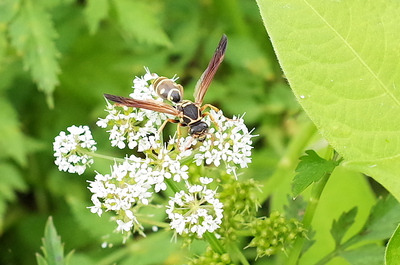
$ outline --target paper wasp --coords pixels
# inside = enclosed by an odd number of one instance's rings
[[[216,72],[224,57],[227,45],[227,39],[226,35],[223,35],[211,60],[208,66],[201,76],[196,85],[194,95],[194,102],[187,100],[182,100],[183,96],[183,90],[182,86],[177,84],[171,79],[164,77],[159,77],[154,80],[153,85],[156,92],[161,98],[166,99],[175,103],[175,107],[163,102],[149,99],[147,100],[142,100],[118,96],[107,94],[103,94],[107,99],[120,105],[151,110],[163,113],[174,115],[179,120],[171,119],[166,120],[160,128],[162,131],[167,122],[177,123],[181,126],[189,126],[189,134],[194,138],[200,141],[204,141],[206,137],[209,126],[203,119],[206,116],[211,114],[202,112],[208,107],[217,111],[217,108],[209,104],[202,105],[204,97]]]

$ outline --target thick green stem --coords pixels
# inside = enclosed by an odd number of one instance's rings
[[[303,226],[306,230],[310,230],[312,221],[314,216],[322,193],[331,174],[330,172],[324,175],[319,181],[315,183],[312,189],[311,194],[309,201],[303,220]],[[297,264],[306,239],[303,237],[298,237],[294,243],[292,251],[290,252],[289,257],[286,264],[289,265],[293,265]],[[331,157],[333,151],[331,147],[328,147],[327,154]]]

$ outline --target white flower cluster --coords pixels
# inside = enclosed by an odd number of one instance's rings
[[[236,171],[237,167],[244,168],[251,162],[252,137],[254,137],[248,130],[242,117],[234,117],[231,119],[226,118],[221,111],[216,112],[212,109],[210,113],[214,120],[218,128],[217,129],[211,128],[210,131],[211,136],[206,139],[199,148],[198,152],[194,156],[196,164],[199,166],[205,162],[208,165],[213,164],[218,167],[222,162],[225,163],[227,173],[236,175]]]
[[[204,178],[200,178],[200,180],[203,185],[191,185],[187,183],[188,192],[182,191],[176,193],[174,197],[170,198],[169,204],[166,211],[170,220],[170,227],[180,234],[196,235],[197,237],[202,238],[205,232],[213,232],[220,227],[223,216],[223,204],[215,197],[216,193],[214,190],[207,189],[206,184],[210,183],[213,179]]]
[[[111,145],[123,149],[127,146],[129,149],[133,149],[137,147],[139,152],[151,149],[159,148],[161,144],[160,137],[156,126],[160,126],[166,119],[171,117],[166,114],[144,109],[131,109],[127,107],[123,107],[123,112],[117,110],[114,104],[108,103],[107,108],[108,115],[103,119],[99,118],[97,125],[102,128],[113,127],[108,131],[110,134],[109,138],[111,141]],[[130,94],[130,97],[143,100],[149,99],[154,100],[163,100],[157,96],[152,87],[151,80],[155,79],[158,75],[150,73],[148,69],[146,69],[146,74],[142,77],[136,77],[133,82],[134,92]]]
[[[188,179],[188,166],[184,165],[182,166],[179,162],[182,156],[173,159],[168,155],[166,149],[164,152],[158,156],[156,160],[148,158],[142,159],[132,155],[121,164],[115,164],[111,170],[111,174],[104,175],[97,173],[94,181],[90,181],[89,189],[93,194],[91,198],[94,205],[89,207],[93,213],[97,213],[100,217],[103,211],[113,211],[117,213],[116,220],[118,226],[117,231],[130,231],[133,227],[140,232],[140,226],[132,209],[139,205],[147,205],[154,192],[159,192],[167,189],[167,187],[165,179],[171,179],[177,182]]]
[[[164,191],[170,188],[175,194],[170,200],[166,211],[171,222],[169,226],[179,234],[193,235],[201,238],[205,232],[213,232],[220,226],[223,216],[223,205],[216,197],[216,192],[205,187],[213,181],[208,178],[200,178],[201,185],[193,185],[200,175],[191,178],[189,172],[201,173],[194,166],[206,165],[225,166],[224,170],[229,174],[236,175],[237,168],[245,168],[251,162],[252,136],[245,125],[242,117],[226,118],[221,111],[210,110],[210,114],[203,119],[211,127],[203,142],[199,142],[190,136],[184,137],[171,137],[169,141],[164,144],[158,129],[169,116],[165,114],[139,108],[117,107],[113,104],[108,103],[106,118],[98,120],[97,125],[103,128],[109,128],[111,145],[122,149],[126,147],[142,153],[144,158],[140,158],[133,155],[124,159],[121,163],[114,162],[110,174],[104,174],[97,173],[94,180],[89,182],[89,190],[93,193],[92,198],[93,206],[89,207],[92,212],[101,215],[106,211],[112,211],[116,213],[114,220],[118,226],[116,230],[123,232],[137,231],[142,232],[143,228],[137,220],[138,209],[149,204],[154,194]],[[69,134],[62,132],[55,138],[54,147],[57,164],[60,170],[82,174],[88,165],[93,163],[92,155],[96,151],[95,142],[87,126],[73,127],[68,128]],[[136,99],[162,100],[155,92],[150,81],[156,78],[157,74],[151,74],[147,68],[145,76],[135,78],[133,87],[134,91],[130,96]],[[178,190],[183,184],[176,184],[184,181],[186,189]]]
[[[69,135],[63,131],[56,137],[53,144],[53,148],[55,152],[54,155],[56,158],[55,163],[58,167],[60,171],[65,171],[71,173],[78,173],[79,175],[83,174],[87,166],[93,165],[93,159],[90,153],[96,151],[96,143],[93,139],[91,132],[88,126],[72,126],[67,128]]]

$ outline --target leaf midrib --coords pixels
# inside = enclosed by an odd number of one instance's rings
[[[376,80],[389,96],[395,103],[396,105],[400,107],[400,101],[390,91],[388,87],[382,82],[377,75],[372,69],[362,58],[356,51],[336,29],[330,24],[328,22],[307,0],[303,0],[306,5],[320,18],[322,22],[326,24],[332,31],[344,44],[354,55],[359,61],[367,70],[372,76]]]

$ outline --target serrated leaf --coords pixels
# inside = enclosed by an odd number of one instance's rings
[[[400,183],[398,179],[400,172],[400,74],[398,70],[400,59],[400,32],[398,28],[400,21],[400,2],[379,0],[330,1],[310,0],[284,0],[280,1],[266,0],[257,0],[266,27],[280,63],[299,102],[318,128],[320,132],[347,162],[343,164],[352,169],[356,169],[373,177],[400,200]]]
[[[64,259],[64,255],[63,244],[61,243],[61,239],[58,235],[53,223],[52,218],[53,217],[49,217],[46,223],[44,237],[42,241],[43,246],[41,247],[44,254],[44,256],[37,255],[37,259],[40,264],[63,265],[65,264]]]
[[[341,256],[347,260],[350,264],[355,265],[382,265],[383,263],[384,257],[383,259],[384,253],[384,247],[380,245],[372,244],[368,244],[355,249],[350,250],[346,251],[340,253],[340,257]]]
[[[22,56],[25,68],[30,70],[33,80],[38,84],[38,88],[44,92],[49,106],[53,106],[52,92],[59,83],[58,76],[57,76],[60,71],[59,65],[56,59],[59,55],[54,42],[56,32],[52,24],[49,14],[41,8],[40,3],[28,0],[22,2],[21,8],[15,18],[11,23],[9,29],[12,44]]]
[[[386,239],[390,237],[392,233],[400,222],[400,204],[393,196],[389,196],[384,199],[379,199],[376,205],[372,209],[367,221],[360,234],[360,240],[381,240]]]
[[[140,42],[165,46],[169,47],[171,44],[169,39],[158,21],[153,9],[151,5],[146,2],[139,1],[119,0],[113,0],[113,2],[118,18],[120,24],[125,31],[130,34],[136,39]]]
[[[385,255],[385,264],[390,265],[396,265],[399,263],[400,259],[400,225],[399,225],[391,237],[386,248]]]
[[[337,221],[335,219],[333,222],[331,230],[330,230],[333,237],[335,241],[335,246],[339,246],[344,236],[350,227],[354,224],[356,215],[358,210],[357,207],[353,207],[350,211],[342,213],[342,214]]]
[[[45,258],[39,254],[37,252],[36,254],[36,260],[38,265],[48,265],[48,264]]]
[[[103,19],[107,16],[109,9],[109,4],[108,0],[88,0],[86,6],[84,13],[89,27],[89,30],[90,34],[94,34],[97,30],[102,19]]]
[[[316,152],[312,150],[307,150],[305,155],[300,158],[300,162],[295,171],[298,172],[297,173],[293,180],[292,189],[294,196],[298,195],[312,183],[318,181],[327,173],[332,172],[334,168],[338,165],[338,162],[326,160],[318,156]]]

